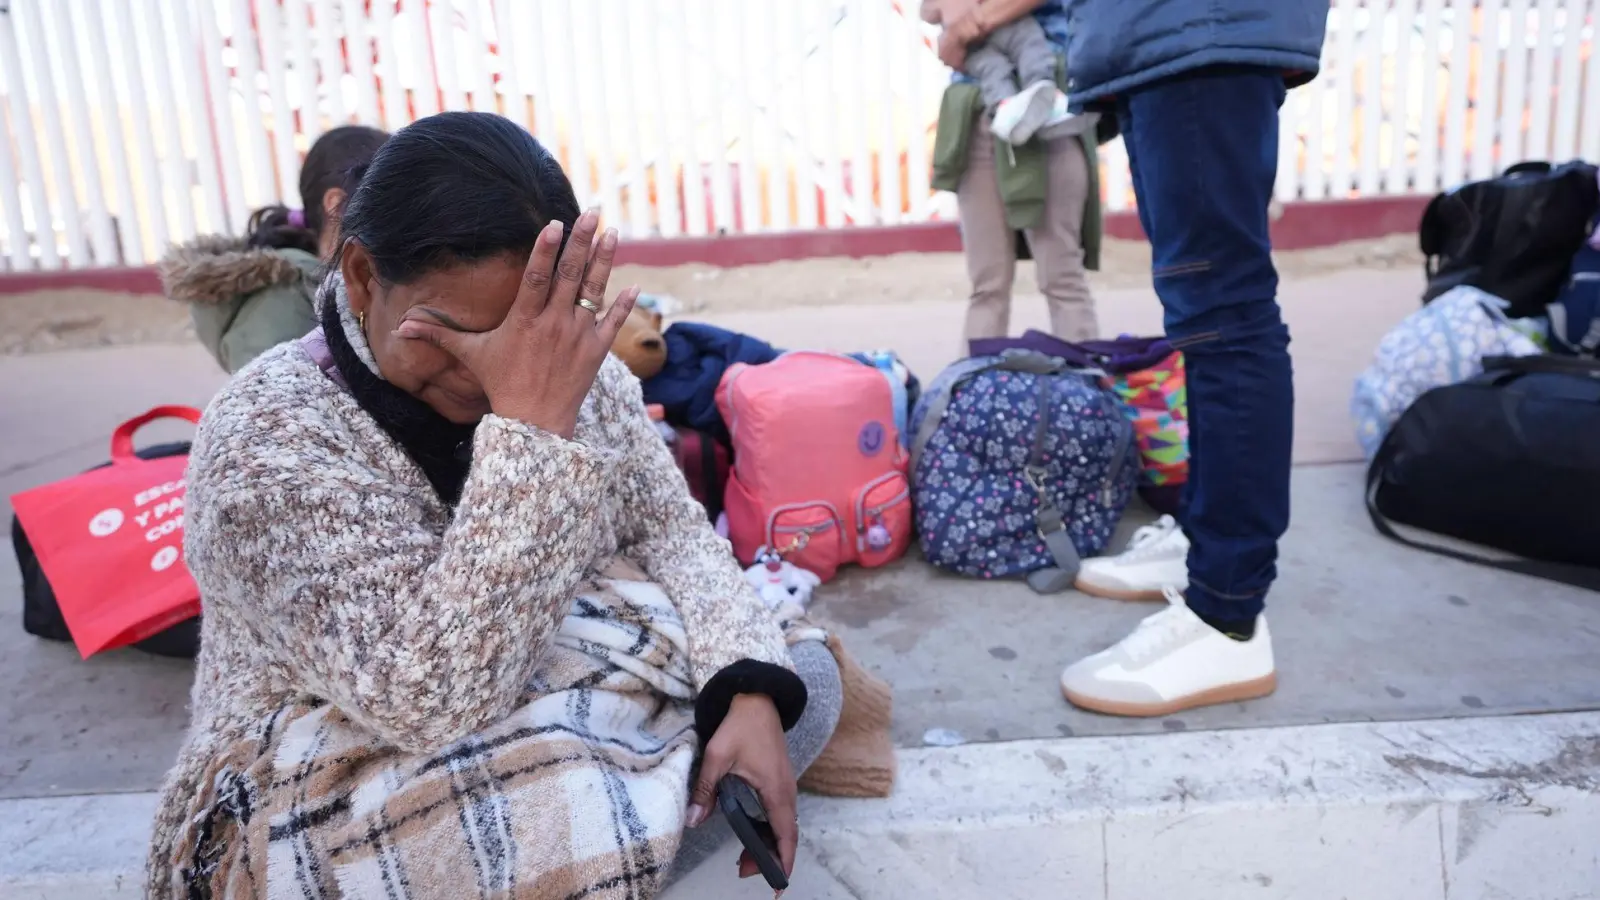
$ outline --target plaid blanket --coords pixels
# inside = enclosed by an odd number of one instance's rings
[[[259,897],[289,900],[419,900],[442,897],[549,898],[642,898],[656,895],[678,849],[695,749],[687,643],[683,624],[668,597],[631,565],[618,561],[579,591],[553,645],[528,686],[527,703],[501,722],[430,756],[409,755],[380,743],[332,706],[307,703],[282,710],[236,746],[216,769],[184,874],[194,897]]]

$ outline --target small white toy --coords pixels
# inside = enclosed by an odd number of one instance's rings
[[[816,574],[783,560],[777,553],[764,546],[757,550],[755,557],[756,561],[745,573],[746,580],[770,608],[775,610],[785,604],[793,604],[803,609],[810,601],[812,590],[821,584],[821,580]]]

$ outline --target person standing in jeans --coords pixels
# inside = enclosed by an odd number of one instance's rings
[[[1179,521],[1166,520],[1138,535],[1123,556],[1087,561],[1078,583],[1087,592],[1133,599],[1164,599],[1170,604],[1113,647],[1067,667],[1060,682],[1069,702],[1113,715],[1164,715],[1190,707],[1261,697],[1276,689],[1276,671],[1263,605],[1276,573],[1277,545],[1289,522],[1293,395],[1289,337],[1276,297],[1278,278],[1271,258],[1268,219],[1278,160],[1278,112],[1287,91],[1317,74],[1329,7],[1326,0],[1069,0],[1068,98],[1073,107],[1113,111],[1128,152],[1140,221],[1152,247],[1152,274],[1170,341],[1186,355],[1190,466]]]

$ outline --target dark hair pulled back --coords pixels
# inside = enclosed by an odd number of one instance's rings
[[[447,265],[502,256],[527,257],[540,231],[553,219],[572,227],[580,212],[573,188],[557,160],[527,130],[496,114],[477,112],[446,112],[419,120],[395,133],[378,151],[342,213],[341,240],[355,239],[371,254],[379,279],[390,284],[405,283]]]
[[[366,126],[346,125],[327,131],[312,144],[301,168],[299,182],[302,221],[294,221],[293,211],[281,204],[264,207],[253,213],[246,227],[247,246],[280,249],[299,249],[314,254],[318,253],[320,237],[325,221],[323,198],[330,189],[341,189],[348,194],[353,192],[377,150],[390,136],[384,131]]]

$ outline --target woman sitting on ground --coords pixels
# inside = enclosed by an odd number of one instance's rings
[[[167,297],[189,304],[194,327],[200,340],[230,375],[273,345],[300,338],[317,325],[313,297],[321,273],[321,262],[337,247],[341,208],[388,133],[374,128],[351,125],[329,130],[312,144],[300,172],[301,209],[292,210],[283,205],[267,206],[251,216],[243,239],[222,235],[204,237],[173,247],[157,266]]]
[[[840,669],[813,629],[780,629],[696,504],[646,413],[638,381],[607,350],[639,293],[631,288],[604,304],[618,238],[582,213],[560,165],[523,129],[489,113],[443,113],[400,130],[379,150],[345,210],[334,268],[319,291],[321,331],[267,352],[216,397],[201,422],[188,473],[185,552],[207,608],[190,735],[163,793],[148,876],[150,897],[652,897],[712,812],[720,777],[733,772],[754,787],[769,814],[784,868],[792,866],[797,838],[795,774],[818,757],[839,719]],[[697,742],[704,758],[691,785]]]

